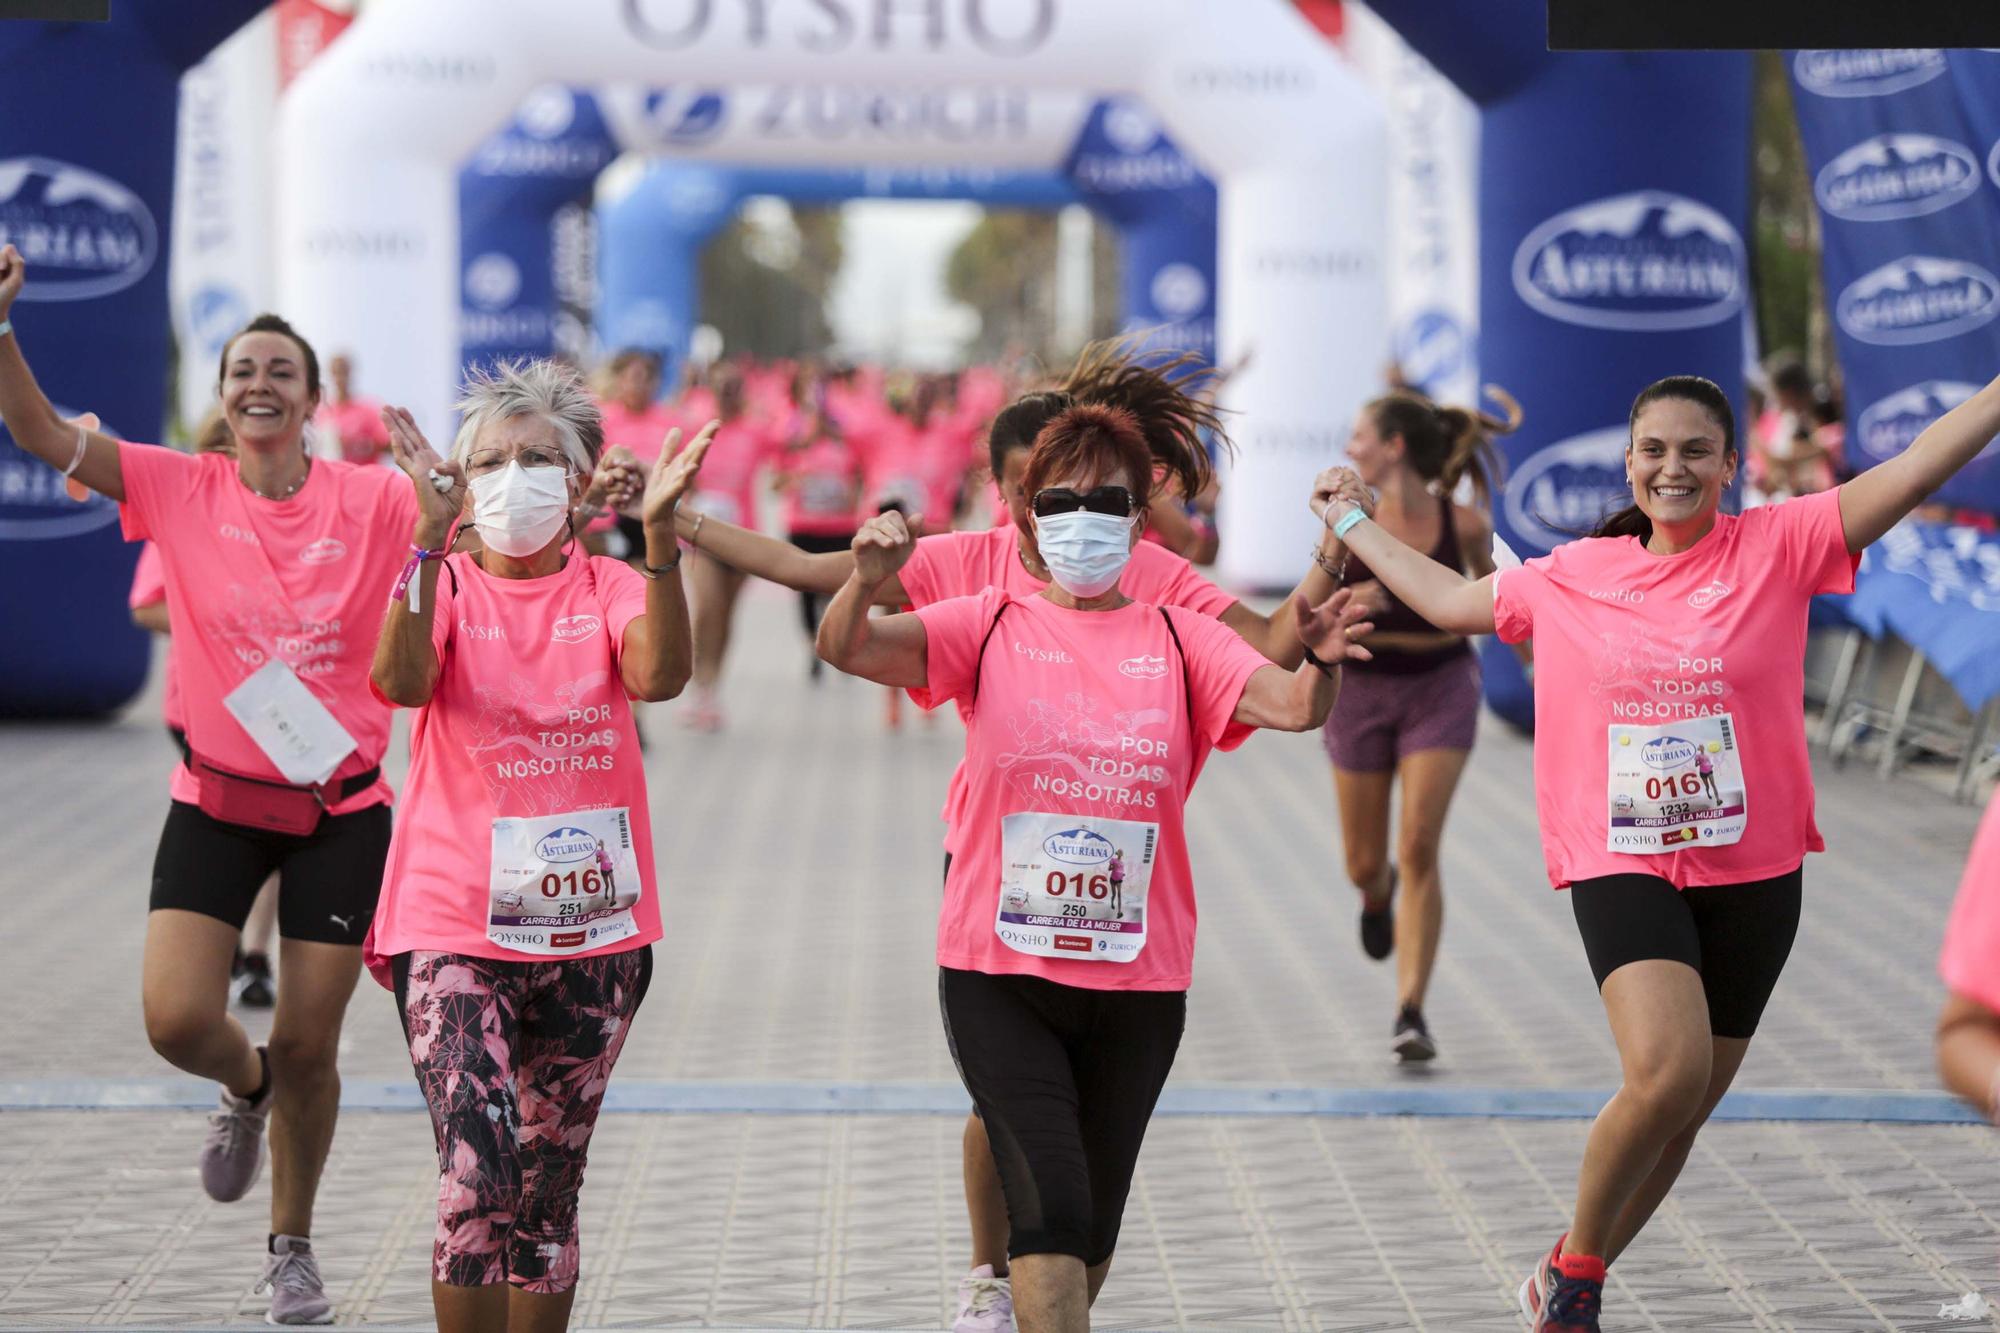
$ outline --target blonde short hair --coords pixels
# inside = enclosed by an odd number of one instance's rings
[[[502,361],[490,368],[473,369],[455,406],[462,416],[450,457],[464,464],[477,438],[488,424],[524,416],[537,416],[549,422],[558,432],[564,452],[579,474],[587,475],[594,471],[604,446],[603,421],[597,402],[574,369],[551,359]]]

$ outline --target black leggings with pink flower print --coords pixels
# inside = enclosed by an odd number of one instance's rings
[[[579,1276],[577,1209],[589,1144],[609,1077],[651,977],[652,950],[648,947],[578,960],[509,962],[422,950],[393,959],[395,991],[418,1082],[431,1112],[440,1165],[439,1199],[433,1273],[437,1281],[454,1286],[482,1286],[506,1281],[538,1295],[571,1290]]]

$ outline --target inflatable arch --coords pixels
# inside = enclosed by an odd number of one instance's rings
[[[1254,354],[1229,391],[1242,448],[1223,491],[1224,577],[1245,585],[1290,586],[1303,565],[1314,525],[1303,498],[1313,472],[1338,456],[1351,412],[1377,385],[1385,356],[1382,125],[1376,101],[1286,0],[903,0],[636,0],[567,7],[530,0],[438,0],[371,10],[291,87],[280,116],[279,301],[319,341],[366,349],[371,391],[410,404],[428,430],[443,433],[458,369],[457,169],[466,156],[541,83],[688,89],[692,116],[707,92],[743,86],[931,90],[1001,87],[1134,95],[1215,180],[1218,192],[1217,348],[1223,360]],[[967,144],[960,160],[979,163],[980,145]]]

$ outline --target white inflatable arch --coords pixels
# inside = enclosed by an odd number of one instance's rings
[[[1378,103],[1286,0],[579,0],[429,0],[371,8],[288,92],[278,143],[279,305],[322,345],[362,349],[372,392],[410,407],[429,433],[445,435],[458,371],[457,170],[464,159],[540,83],[718,88],[786,83],[942,90],[972,84],[1129,94],[1141,98],[1219,185],[1218,350],[1224,363],[1251,358],[1227,392],[1240,452],[1223,490],[1223,576],[1244,586],[1288,587],[1307,560],[1314,523],[1304,504],[1312,473],[1340,455],[1351,413],[1377,388],[1386,357],[1384,139]]]

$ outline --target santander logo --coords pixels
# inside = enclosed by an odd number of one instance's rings
[[[339,538],[327,537],[316,540],[301,549],[299,558],[303,563],[314,564],[327,564],[343,559],[348,553],[348,548]]]
[[[602,629],[602,619],[596,615],[580,614],[559,619],[553,624],[552,639],[557,642],[574,643],[588,640]]]
[[[1730,594],[1734,588],[1718,579],[1688,595],[1688,604],[1698,610],[1704,610]]]

